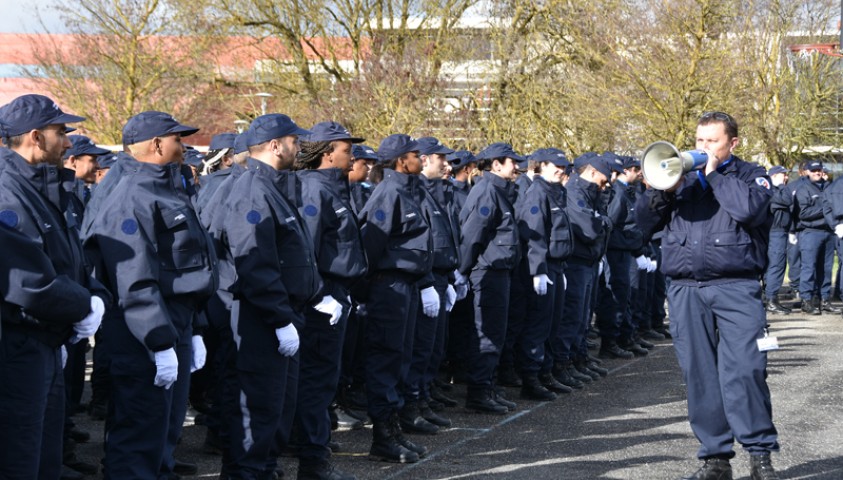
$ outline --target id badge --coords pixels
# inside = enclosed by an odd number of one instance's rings
[[[770,337],[767,328],[764,331],[764,337],[757,339],[757,344],[759,352],[764,352],[773,350],[777,350],[779,347],[778,342],[776,337]]]

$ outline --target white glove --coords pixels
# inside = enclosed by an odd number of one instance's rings
[[[457,300],[457,293],[454,286],[449,284],[446,290],[446,300],[445,304],[447,312],[450,312]]]
[[[566,275],[563,274],[562,278],[563,280],[563,289],[567,289],[567,279]]]
[[[178,375],[178,359],[174,348],[170,348],[166,350],[154,353],[154,358],[156,366],[156,373],[154,381],[154,385],[168,389],[176,382]]]
[[[192,373],[203,368],[206,362],[207,352],[202,336],[198,335],[192,335],[192,349],[193,353],[192,357],[191,372]]]
[[[455,280],[454,284],[455,286],[462,285],[467,285],[468,283],[468,279],[459,272],[459,270],[455,270],[454,272]]]
[[[343,309],[342,305],[330,295],[325,295],[319,303],[313,306],[314,309],[325,314],[330,315],[330,325],[336,325],[342,316]]]
[[[440,301],[439,296],[434,287],[431,286],[421,290],[421,297],[423,308],[423,312],[426,316],[435,318],[439,315]]]
[[[63,370],[66,366],[68,355],[66,347],[63,343],[60,348],[61,358],[61,366]]]
[[[636,260],[637,268],[640,270],[647,270],[649,266],[649,260],[646,256],[642,255],[637,257],[636,256],[635,262]]]
[[[596,218],[600,218],[600,213],[596,210],[594,210],[593,213],[594,213],[594,217]]]
[[[650,273],[654,272],[657,268],[657,262],[653,260],[648,258],[647,261],[648,261],[647,272]]]
[[[295,327],[292,323],[286,326],[275,330],[277,338],[279,342],[279,346],[278,350],[281,355],[289,357],[295,355],[299,347],[299,336]]]
[[[70,343],[77,343],[83,339],[88,338],[94,335],[101,324],[105,310],[103,301],[97,296],[91,296],[91,312],[82,320],[74,324],[73,326],[75,333]]]
[[[794,233],[789,233],[788,236],[788,242],[792,245],[796,245],[798,240],[798,238],[796,234]]]
[[[839,224],[834,228],[834,232],[837,237],[841,239],[843,239],[843,224]]]
[[[601,259],[598,264],[598,276],[603,275],[604,265],[603,259]]]
[[[542,296],[547,294],[547,289],[548,285],[552,285],[554,283],[550,280],[546,274],[540,274],[533,277],[533,282],[534,290],[538,296]]]
[[[457,297],[456,296],[456,301],[462,300],[467,297],[469,286],[468,284],[463,284],[461,285],[455,285],[455,289]]]

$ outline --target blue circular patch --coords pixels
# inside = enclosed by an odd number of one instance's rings
[[[125,219],[121,225],[121,229],[125,234],[130,235],[135,234],[138,230],[138,223],[133,219]]]
[[[382,210],[376,210],[374,215],[376,220],[383,222],[386,218],[386,215],[384,211]]]
[[[485,206],[484,206],[479,209],[480,214],[484,216],[488,216],[491,212],[490,208]]]
[[[304,209],[304,213],[307,215],[312,217],[317,215],[318,214],[318,210],[316,206],[312,205],[306,205]]]
[[[578,200],[577,205],[581,208],[585,208],[585,202],[582,200]]]
[[[15,228],[18,224],[19,218],[16,212],[9,210],[4,210],[0,212],[0,222],[7,227],[11,228]]]
[[[246,216],[246,220],[251,224],[255,225],[259,223],[261,219],[261,214],[254,210],[252,210],[248,212]]]
[[[535,215],[536,214],[539,212],[539,207],[535,206],[534,206],[530,208],[530,213]]]

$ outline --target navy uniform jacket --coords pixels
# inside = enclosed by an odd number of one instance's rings
[[[619,180],[613,184],[614,195],[608,207],[608,215],[615,226],[610,233],[608,245],[608,249],[630,251],[636,257],[642,255],[644,246],[643,233],[636,223],[634,214],[636,197],[635,192],[635,186],[631,186]]]
[[[219,260],[219,287],[218,294],[227,306],[231,305],[232,296],[231,289],[236,280],[236,272],[233,260],[229,257],[228,239],[224,232],[224,221],[228,211],[228,205],[230,194],[236,180],[246,169],[238,164],[234,164],[228,169],[229,173],[217,186],[211,197],[207,199],[205,205],[199,213],[200,222],[209,232],[213,238],[215,250]]]
[[[94,262],[98,277],[116,296],[115,308],[108,311],[102,332],[111,342],[115,351],[126,352],[136,350],[130,343],[133,338],[147,350],[155,352],[174,347],[184,331],[196,320],[194,314],[216,289],[218,284],[217,259],[209,236],[200,224],[183,181],[180,165],[173,163],[162,166],[140,162],[129,156],[118,158],[120,177],[107,196],[98,191],[101,203],[94,216],[89,213],[90,228],[84,242],[86,251]]]
[[[472,186],[467,182],[452,180],[452,187],[451,191],[453,192],[452,199],[452,209],[458,217],[467,199]]]
[[[359,215],[371,195],[373,190],[372,185],[367,182],[356,182],[349,185],[350,197],[351,204],[355,215]]]
[[[796,231],[801,231],[805,229],[810,229],[830,231],[829,223],[826,216],[826,211],[824,201],[824,191],[829,188],[830,184],[829,182],[822,180],[818,182],[805,181],[796,189],[793,198],[793,208],[796,212]]]
[[[772,221],[771,230],[783,231],[787,232],[791,230],[792,226],[792,219],[791,212],[793,201],[793,191],[788,189],[786,185],[773,186],[773,193],[770,206],[770,210],[772,215]]]
[[[531,185],[522,197],[516,212],[521,238],[526,245],[526,257],[531,277],[548,273],[547,260],[565,261],[573,251],[573,238],[566,209],[567,195],[565,188],[561,184],[548,182],[540,176],[536,176]]]
[[[289,192],[295,199],[296,193],[288,188],[294,173],[289,171],[279,171],[253,158],[248,158],[246,170],[234,181],[229,196],[228,211],[221,219],[229,250],[229,255],[235,265],[237,280],[231,288],[235,298],[249,305],[260,316],[253,323],[260,323],[269,339],[277,349],[277,342],[273,331],[301,319],[304,307],[316,301],[322,289],[322,282],[318,272],[313,250],[313,241],[302,223],[296,207],[284,193]],[[242,320],[239,327],[245,327]]]
[[[766,267],[769,226],[769,206],[772,195],[769,178],[763,168],[734,157],[706,177],[700,172],[691,172],[685,176],[683,186],[677,194],[650,189],[640,196],[636,206],[636,217],[646,237],[666,226],[662,240],[662,272],[673,280],[685,284],[713,284],[741,278],[757,279]]]
[[[314,242],[315,254],[319,271],[326,285],[327,292],[334,292],[330,284],[336,283],[342,286],[346,295],[353,282],[365,275],[367,271],[367,264],[357,219],[352,209],[350,200],[348,182],[339,169],[302,170],[297,172],[302,185],[302,205],[299,210],[304,224]]]
[[[449,206],[451,202],[449,193],[446,189],[442,179],[430,179],[420,174],[419,179],[424,192],[420,199],[420,204],[431,229],[433,240],[433,269],[441,274],[450,275],[459,264],[458,249],[459,241],[458,222]]]
[[[464,206],[459,215],[461,232],[459,272],[466,276],[473,269],[511,270],[519,263],[521,254],[519,234],[515,217],[514,202],[516,198],[516,185],[487,171],[482,178],[471,190]]]
[[[2,242],[5,266],[0,281],[2,296],[0,311],[4,330],[22,332],[52,347],[56,348],[69,339],[73,331],[73,323],[80,321],[91,311],[90,302],[92,293],[100,296],[107,305],[111,297],[102,285],[89,275],[90,270],[81,247],[76,220],[78,214],[63,184],[73,178],[74,172],[46,164],[32,165],[17,153],[4,148],[0,160],[3,165],[0,175],[0,228],[4,228]]]
[[[843,182],[841,182],[839,177],[825,190],[824,195],[826,218],[831,229],[833,229],[839,224],[843,223]]]
[[[95,218],[98,211],[120,181],[122,176],[122,165],[127,160],[134,163],[134,159],[128,154],[123,152],[118,152],[116,161],[97,185],[96,194],[92,196],[85,208],[85,213],[81,230],[83,239],[87,236],[91,229],[93,220]]]
[[[232,166],[222,170],[218,170],[210,174],[200,177],[201,184],[202,188],[197,193],[197,210],[201,216],[202,211],[211,199],[213,195],[216,191],[220,184],[230,177],[232,173],[232,168],[237,164],[232,164]]]
[[[578,174],[573,173],[566,186],[568,196],[567,211],[573,234],[574,246],[571,259],[588,265],[592,265],[599,261],[605,252],[609,233],[612,227],[611,221],[601,210],[600,200],[602,195],[597,185],[580,178]]]
[[[369,273],[392,272],[405,274],[418,283],[421,288],[425,288],[433,284],[432,268],[433,264],[433,244],[430,226],[424,216],[417,199],[421,196],[418,176],[404,174],[385,168],[383,181],[377,185],[359,216],[363,244],[369,263]]]

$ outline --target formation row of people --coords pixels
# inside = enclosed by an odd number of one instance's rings
[[[635,198],[643,189],[636,159],[608,153],[582,155],[571,165],[561,150],[544,148],[522,158],[508,144],[494,143],[477,153],[451,150],[433,137],[387,136],[375,151],[334,121],[303,129],[284,114],[258,116],[244,133],[217,135],[198,169],[186,165],[183,139],[199,131],[162,112],[142,112],[123,126],[123,151],[113,155],[82,136],[69,140],[70,124],[84,119],[65,113],[47,97],[26,94],[0,109],[4,141],[2,231],[36,252],[3,277],[22,280],[3,286],[3,344],[6,349],[36,342],[3,358],[3,383],[26,388],[25,394],[2,393],[2,472],[11,478],[55,478],[59,473],[65,419],[62,353],[70,347],[75,365],[84,364],[84,349],[74,345],[95,333],[94,400],[107,398],[104,469],[105,478],[175,478],[187,468],[174,458],[191,392],[191,372],[201,389],[194,396],[210,404],[206,425],[222,455],[222,478],[269,478],[276,473],[278,453],[294,444],[299,458],[299,478],[354,478],[331,465],[331,406],[349,389],[364,387],[366,412],[374,427],[370,458],[396,462],[416,462],[428,449],[404,434],[433,434],[452,425],[442,407],[454,405],[441,374],[443,367],[467,386],[466,409],[500,415],[517,408],[498,384],[520,384],[523,399],[552,400],[608,373],[589,352],[592,317],[596,314],[601,357],[630,358],[652,346],[641,335],[664,339],[663,313],[649,306],[664,304],[664,282],[657,273],[658,240],[646,241],[633,216]],[[98,183],[91,183],[91,156],[111,165]],[[76,168],[77,184],[61,168],[64,162]]]

